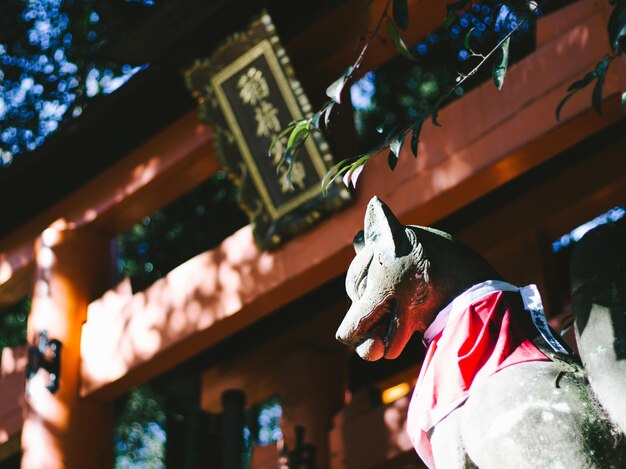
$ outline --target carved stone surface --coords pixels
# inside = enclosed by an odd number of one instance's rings
[[[617,422],[623,433],[626,430],[626,253],[624,246],[626,235],[623,230],[614,225],[603,225],[588,233],[579,243],[572,256],[571,278],[573,311],[576,318],[576,337],[582,360],[588,373],[591,384],[601,404],[607,409],[613,420]]]
[[[602,342],[597,339],[579,342],[584,363],[594,362],[591,374],[614,375],[600,400],[603,392],[590,386],[586,371],[575,357],[552,352],[538,339],[540,327],[534,330],[523,302],[512,301],[510,311],[512,320],[527,337],[544,355],[541,360],[527,361],[503,367],[470,384],[468,396],[424,433],[421,428],[413,428],[409,411],[409,432],[419,453],[431,467],[527,468],[532,467],[595,468],[626,467],[626,444],[622,433],[612,419],[624,409],[620,355],[623,332],[615,332]],[[401,225],[384,203],[375,197],[369,203],[365,218],[365,229],[355,237],[356,256],[348,271],[345,288],[353,303],[337,331],[337,339],[354,347],[363,359],[397,358],[414,332],[425,332],[444,308],[475,285],[489,282],[501,284],[499,276],[480,256],[445,233],[428,228]],[[620,275],[612,275],[593,291],[613,292],[613,302],[603,301],[597,304],[587,292],[585,297],[587,308],[574,306],[579,323],[584,316],[588,335],[598,328],[594,324],[620,325],[623,315]],[[419,381],[411,404],[432,400],[434,395],[425,395]],[[593,352],[600,342],[613,347],[609,357]],[[586,285],[593,283],[581,272],[573,277]],[[459,373],[454,369],[444,369],[441,373]],[[459,370],[465,356],[458,354]],[[477,331],[470,330],[466,332],[469,339]],[[614,403],[603,408],[599,402]],[[446,390],[434,388],[443,395]],[[604,365],[595,364],[604,359]]]

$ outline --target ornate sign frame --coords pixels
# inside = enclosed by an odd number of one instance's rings
[[[256,242],[263,249],[274,249],[282,243],[347,203],[351,197],[347,189],[340,184],[331,185],[326,195],[322,194],[321,180],[333,162],[328,145],[319,134],[308,139],[298,154],[297,165],[292,168],[292,185],[287,184],[284,174],[276,174],[281,143],[275,146],[276,154],[268,157],[268,150],[273,137],[293,120],[298,120],[311,113],[311,106],[294,74],[288,58],[275,33],[275,28],[268,15],[264,14],[251,24],[247,32],[233,37],[223,45],[208,59],[199,62],[184,73],[187,85],[198,102],[202,120],[211,125],[215,132],[216,145],[221,163],[231,177],[240,186],[239,203],[250,216]],[[284,173],[286,166],[277,169]]]

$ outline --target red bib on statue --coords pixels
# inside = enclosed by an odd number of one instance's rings
[[[505,367],[524,362],[550,360],[526,338],[521,328],[513,318],[511,306],[517,303],[508,300],[513,295],[520,295],[517,288],[503,282],[490,281],[477,285],[458,297],[440,313],[425,333],[424,338],[428,347],[408,411],[408,431],[418,455],[431,469],[434,464],[428,433],[440,421],[465,402],[474,386]]]

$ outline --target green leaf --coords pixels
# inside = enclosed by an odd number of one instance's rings
[[[391,20],[388,17],[387,20],[386,25],[389,36],[397,51],[402,55],[407,58],[411,60],[415,60],[415,58],[412,53],[411,53],[402,39],[399,32],[397,28]]]
[[[407,0],[393,0],[393,18],[398,27],[403,30],[407,29],[409,21],[408,8],[408,4]]]
[[[365,166],[361,162],[361,164],[354,163],[351,167],[350,171],[343,176],[343,182],[346,187],[350,187],[351,184],[356,189],[356,184]]]
[[[470,52],[474,53],[470,45],[470,42],[471,34],[475,28],[476,27],[473,27],[469,29],[465,36],[464,40],[464,44],[465,48],[469,50]]]
[[[560,113],[565,103],[579,90],[577,89],[574,90],[569,92],[561,101],[558,105],[555,112],[557,121],[560,121]]]
[[[601,115],[602,113],[601,107],[602,97],[602,90],[604,83],[604,79],[598,78],[593,90],[592,95],[592,105],[596,112]]]
[[[432,124],[438,127],[441,127],[441,125],[438,120],[438,111],[434,111],[431,115]]]
[[[450,12],[446,17],[443,22],[443,26],[446,31],[450,29],[450,28],[457,18],[456,12]]]
[[[597,76],[597,70],[589,71],[582,79],[576,81],[570,85],[567,89],[568,93],[561,101],[557,107],[555,112],[557,121],[560,121],[560,114],[563,107],[568,100],[577,92],[584,88],[592,82]]]
[[[608,26],[609,40],[613,51],[619,54],[626,52],[626,0],[618,0],[616,3],[609,19]]]
[[[411,150],[415,158],[417,157],[419,138],[424,121],[424,119],[420,117],[413,122],[412,134],[411,141]]]
[[[288,165],[284,177],[290,189],[294,189],[292,178],[292,173],[294,166],[295,156],[304,143],[304,140],[300,140],[300,141],[296,143],[292,149],[287,150],[285,161],[287,161]],[[279,171],[284,161],[280,161],[276,169],[278,175]]]
[[[389,168],[393,171],[395,168],[399,159],[397,155],[392,151],[389,151],[387,160]]]
[[[492,76],[494,83],[499,90],[502,88],[508,65],[509,57],[509,53],[510,37],[508,37],[503,43],[501,47],[496,51],[492,71]]]
[[[320,122],[321,116],[325,109],[325,105],[323,108],[314,113],[312,117],[310,118],[311,128],[314,129],[320,129]]]
[[[605,54],[605,56],[602,61],[601,61],[596,65],[596,69],[595,70],[598,77],[604,79],[606,75],[610,61],[610,57],[609,54]]]
[[[287,164],[287,177],[286,179],[290,187],[293,187],[290,181],[290,177],[297,154],[300,150],[309,134],[307,132],[307,136],[301,138],[293,143],[292,147],[288,147],[285,153],[276,166],[276,175],[280,174],[280,170],[284,164]]]
[[[596,70],[589,72],[581,79],[576,81],[569,86],[567,90],[568,92],[577,91],[587,86],[596,76]]]
[[[294,164],[288,164],[287,169],[284,174],[283,177],[287,184],[288,188],[292,190],[294,189],[293,182],[291,176],[293,165]],[[277,175],[279,175],[278,169],[283,165],[279,165],[277,168]]]
[[[349,79],[353,70],[353,66],[349,66],[344,72],[341,76],[326,89],[326,95],[330,98],[336,103],[340,103],[341,94],[345,85]]]
[[[268,151],[268,156],[272,156],[272,151],[277,142],[294,129],[296,125],[296,121],[292,121],[289,125],[273,138]]]
[[[287,150],[281,159],[278,163],[276,167],[276,174],[278,175],[280,174],[280,170],[285,163],[290,167],[293,161],[292,155],[292,151],[291,149],[287,149]]]
[[[447,14],[446,18],[444,19],[443,26],[447,31],[452,25],[457,17],[456,13],[460,10],[464,8],[469,2],[469,0],[460,0],[455,2],[451,3],[446,6]]]
[[[341,175],[345,175],[346,172],[350,170],[351,166],[352,165],[346,165],[339,170],[329,182],[329,184],[335,181],[338,178],[343,176]]]
[[[335,102],[331,100],[329,104],[324,111],[324,124],[326,128],[328,128],[330,116],[332,110],[335,104]]]
[[[341,77],[334,82],[326,89],[326,95],[334,101],[334,102],[339,103],[341,102],[341,94],[347,80],[343,77]]]
[[[321,184],[323,193],[327,192],[328,188],[334,181],[338,177],[342,174],[349,169],[350,165],[345,164],[350,160],[346,159],[339,162],[329,169],[322,179]]]
[[[310,122],[307,120],[303,121],[300,121],[296,126],[292,132],[288,140],[287,144],[287,148],[290,149],[298,142],[303,141],[308,137],[309,133]]]
[[[606,54],[602,61],[597,64],[596,68],[596,72],[597,80],[592,93],[592,104],[597,113],[601,115],[602,92],[610,59],[608,54]]]
[[[348,187],[351,185],[356,189],[356,184],[365,165],[372,156],[369,154],[365,154],[358,158],[355,162],[350,165],[350,169],[343,177],[343,182],[346,187]]]
[[[394,125],[391,129],[387,134],[384,140],[385,145],[389,144],[389,141],[390,143],[392,139],[396,137],[396,133],[399,127],[398,125]]]
[[[391,152],[397,157],[399,158],[402,145],[406,134],[402,132],[394,138],[391,142],[389,147]]]

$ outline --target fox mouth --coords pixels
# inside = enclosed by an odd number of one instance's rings
[[[365,318],[359,326],[361,339],[359,344],[369,339],[377,339],[383,342],[385,353],[389,348],[398,326],[397,322],[397,311],[398,307],[397,300],[393,295],[389,295],[376,308],[376,309]]]

